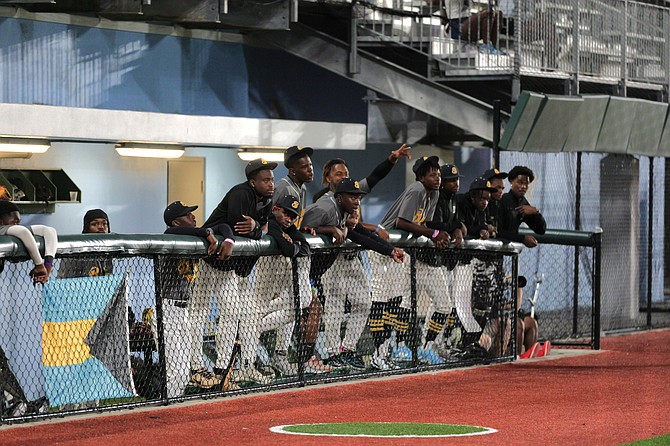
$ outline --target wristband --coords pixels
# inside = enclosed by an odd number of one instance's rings
[[[44,261],[44,263],[43,263],[45,267],[53,267],[53,262],[49,261]]]
[[[438,236],[440,231],[437,229],[436,229],[431,237],[433,239],[434,239]]]
[[[384,230],[385,229],[380,223],[378,226],[377,224],[376,230],[374,231],[377,235],[378,234],[380,230]]]
[[[224,243],[229,243],[233,245],[235,244],[235,241],[234,240],[230,238],[226,238],[224,241]]]
[[[209,236],[214,234],[213,230],[210,228],[205,228],[206,230],[207,237],[209,237]]]

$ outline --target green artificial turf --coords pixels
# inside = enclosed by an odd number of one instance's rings
[[[365,422],[346,423],[305,424],[286,426],[283,430],[287,432],[294,433],[331,435],[352,435],[395,436],[431,436],[460,435],[487,432],[489,430],[482,427],[462,425],[419,423],[387,423]]]
[[[632,445],[637,446],[666,446],[670,445],[670,434],[660,436],[627,444],[626,446]]]

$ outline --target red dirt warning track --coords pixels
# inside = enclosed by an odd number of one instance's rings
[[[183,404],[156,410],[138,410],[125,413],[97,414],[87,419],[5,427],[0,432],[0,445],[173,445],[352,445],[433,445],[437,444],[458,445],[618,445],[670,432],[670,329],[606,338],[602,342],[604,352],[557,359],[547,358],[465,370],[450,371],[305,389],[204,402],[196,405]],[[477,437],[409,439],[297,436],[271,433],[269,427],[286,424],[350,421],[392,421],[481,425],[498,429],[498,433]]]

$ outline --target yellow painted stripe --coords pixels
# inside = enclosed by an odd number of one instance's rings
[[[42,361],[44,366],[59,366],[79,364],[92,357],[89,346],[84,343],[84,340],[90,331],[96,321],[92,319],[90,320],[84,320],[64,322],[43,322],[42,347]]]

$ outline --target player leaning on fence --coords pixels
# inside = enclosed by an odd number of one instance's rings
[[[295,375],[298,371],[293,362],[289,362],[288,349],[290,345],[296,319],[296,304],[294,298],[293,273],[292,259],[308,261],[297,264],[299,299],[299,303],[302,315],[310,305],[312,295],[309,279],[309,265],[310,247],[305,237],[294,224],[300,217],[300,203],[297,197],[289,194],[283,196],[274,202],[268,224],[268,233],[277,244],[283,257],[273,256],[266,256],[258,263],[254,283],[254,300],[262,308],[264,313],[257,332],[257,344],[262,332],[277,329],[274,351],[271,360],[271,365],[279,375],[286,376]],[[305,362],[309,359],[303,351],[298,351],[299,359]]]
[[[498,217],[500,206],[500,201],[505,189],[505,180],[508,176],[507,172],[502,172],[495,168],[493,168],[485,171],[482,175],[482,177],[490,181],[492,187],[496,191],[491,193],[491,198],[486,209],[486,217],[489,228],[488,228],[492,238],[497,237],[498,229]]]
[[[523,166],[515,166],[509,172],[508,177],[510,184],[510,191],[502,196],[500,203],[498,218],[498,236],[513,241],[519,242],[530,248],[537,246],[538,243],[536,238],[530,235],[519,235],[519,229],[520,223],[526,223],[531,230],[540,235],[544,234],[546,230],[546,222],[539,209],[531,205],[525,197],[530,184],[534,181],[535,177],[533,172],[530,168]]]
[[[261,309],[253,301],[248,277],[257,261],[256,257],[231,258],[228,262],[207,258],[201,265],[201,275],[194,290],[194,298],[198,298],[201,305],[209,304],[209,299],[213,294],[217,300],[217,308],[226,310],[220,311],[216,334],[216,344],[217,358],[214,369],[215,375],[223,375],[229,364],[235,340],[238,334],[241,342],[241,356],[240,367],[233,376],[234,381],[267,384],[272,380],[258,371],[254,365],[257,347],[256,342],[256,333],[260,319]],[[235,235],[257,240],[267,233],[267,224],[272,206],[272,196],[274,189],[274,178],[273,171],[278,164],[262,159],[257,159],[249,162],[245,168],[246,181],[235,186],[227,193],[203,226],[207,228],[226,223],[233,229]]]
[[[209,315],[209,300],[206,304],[193,298],[193,288],[198,275],[199,263],[198,259],[171,257],[164,257],[160,259],[161,276],[161,296],[163,300],[163,318],[166,340],[165,346],[166,370],[168,377],[168,392],[180,393],[190,377],[191,384],[206,389],[215,388],[222,383],[222,377],[206,369],[202,358],[203,336],[203,329]],[[199,206],[188,206],[180,201],[175,201],[166,207],[163,217],[167,227],[164,234],[198,236],[208,241],[207,255],[223,261],[231,257],[234,244],[232,228],[225,223],[212,228],[196,227],[196,219],[193,213]],[[184,378],[180,368],[182,359],[190,363],[190,376]],[[225,240],[219,244],[217,235],[222,236]],[[208,300],[212,296],[204,296],[200,293],[199,297]],[[186,327],[185,339],[179,337]],[[184,352],[186,357],[181,357]]]
[[[386,267],[375,254],[371,254],[372,274],[372,298],[373,302],[370,317],[370,326],[377,347],[372,361],[380,370],[394,366],[387,361],[388,347],[392,329],[396,328],[398,345],[392,359],[403,361],[411,360],[411,352],[404,341],[409,325],[410,293],[410,270],[408,262],[394,267]],[[382,220],[382,225],[387,228],[405,230],[415,235],[430,237],[438,248],[445,248],[450,240],[449,234],[444,231],[427,227],[426,222],[432,220],[437,204],[441,179],[439,160],[436,156],[427,157],[418,158],[413,167],[416,181],[409,186],[393,204]],[[446,292],[447,286],[442,272],[439,267],[431,267],[422,262],[417,262],[417,284],[418,290],[425,288],[432,300],[450,299]]]
[[[330,268],[323,273],[324,293],[326,299],[324,309],[325,331],[328,354],[328,363],[335,366],[349,366],[363,368],[362,361],[355,351],[357,342],[364,329],[370,306],[368,290],[357,283],[342,279],[342,273],[348,266],[344,253],[338,253]],[[390,256],[395,262],[402,263],[405,254],[402,250],[393,246],[359,224],[349,229],[346,224],[348,217],[359,209],[361,197],[365,194],[359,183],[350,178],[344,178],[337,185],[333,196],[324,196],[314,204],[308,207],[305,213],[304,223],[315,228],[318,233],[333,236],[337,245],[348,239],[378,253],[382,256]],[[351,304],[351,310],[344,339],[340,342],[340,327],[344,314],[345,302],[348,298]],[[385,264],[389,263],[386,257]]]
[[[314,229],[301,223],[307,203],[307,191],[306,184],[313,182],[314,174],[312,160],[313,151],[312,147],[291,146],[284,151],[284,165],[288,170],[288,174],[276,183],[273,198],[274,205],[289,195],[296,197],[299,208],[292,210],[298,212],[293,225],[302,232],[315,235]],[[310,283],[302,283],[300,288],[309,287],[300,291],[302,312],[301,317],[303,339],[301,341],[302,350],[300,355],[312,357],[314,352],[321,319],[322,307],[321,303],[316,295],[306,301],[304,297],[308,295],[312,296]],[[278,347],[272,359],[274,367],[279,373],[284,374],[294,371],[292,366],[284,367],[288,364],[284,359],[285,347],[289,345],[293,332],[294,325],[292,317],[290,322],[277,330]],[[259,262],[257,271],[265,272],[261,277],[265,276],[268,280],[256,280],[254,287],[255,291],[266,294],[276,287],[276,280],[266,266],[274,258],[268,257],[262,257]],[[308,275],[311,267],[311,256],[297,256],[296,261],[300,277],[304,276],[306,270]],[[306,371],[317,370],[324,370],[323,365],[314,356],[306,367]],[[293,303],[293,296],[291,292],[288,296],[282,292],[280,296],[288,297],[291,307]]]
[[[452,164],[446,164],[440,167],[441,182],[438,201],[432,220],[426,221],[426,226],[432,229],[437,229],[445,231],[450,235],[456,247],[460,246],[467,231],[457,212],[456,199],[460,186],[460,177],[458,167]],[[445,337],[449,336],[456,323],[456,311],[451,307],[452,301],[448,299],[443,299],[438,301],[431,300],[426,316],[422,346],[418,349],[419,358],[423,363],[436,364],[443,362],[439,354],[439,344],[435,341],[446,325]],[[460,291],[457,285],[461,285],[463,281],[457,281],[458,271],[454,271],[457,263],[463,256],[450,251],[422,250],[417,253],[417,259],[429,265],[441,268],[449,286],[446,293],[453,296]],[[471,292],[468,286],[467,293]],[[442,307],[435,305],[448,305]]]

